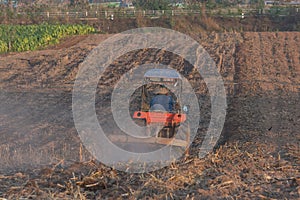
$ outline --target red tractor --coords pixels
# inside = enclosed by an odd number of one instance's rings
[[[188,107],[180,105],[180,96],[182,93],[182,79],[180,75],[176,70],[170,69],[150,69],[144,75],[144,83],[142,87],[141,100],[141,109],[134,112],[133,117],[136,120],[142,120],[148,131],[147,135],[152,138],[153,142],[166,145],[171,145],[183,147],[188,147],[190,140],[190,129],[187,120]],[[177,134],[179,132],[182,134]]]

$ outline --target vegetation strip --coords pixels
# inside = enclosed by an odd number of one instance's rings
[[[90,26],[86,25],[72,25],[50,24],[44,23],[37,25],[0,25],[0,53],[13,52],[19,52],[31,50],[35,50],[42,47],[59,43],[59,40],[67,36],[76,35],[82,35],[96,32],[94,28]]]

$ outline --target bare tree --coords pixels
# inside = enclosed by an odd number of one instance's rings
[[[78,6],[84,6],[88,5],[89,1],[87,0],[70,0],[70,5],[73,6],[77,7]]]

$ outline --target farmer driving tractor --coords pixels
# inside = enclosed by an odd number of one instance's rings
[[[136,110],[133,115],[133,119],[138,121],[142,119],[146,127],[146,135],[152,136],[148,138],[149,141],[163,145],[171,145],[186,148],[186,154],[188,154],[188,147],[190,140],[190,131],[189,124],[187,120],[187,109],[185,105],[183,107],[179,102],[182,91],[182,79],[179,73],[173,69],[149,69],[144,75],[144,80],[141,93],[141,106],[140,110]],[[145,142],[148,139],[144,139]]]
[[[169,93],[169,91],[165,86],[161,85],[154,91],[155,96],[152,99],[150,103],[150,110],[153,111],[160,111],[169,112],[169,113],[173,112],[174,102],[172,96],[168,95]]]

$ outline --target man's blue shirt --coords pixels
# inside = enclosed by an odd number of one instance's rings
[[[167,95],[158,95],[154,97],[153,98],[150,103],[150,109],[153,110],[157,110],[171,112],[173,111],[173,108],[174,102],[172,97]]]

